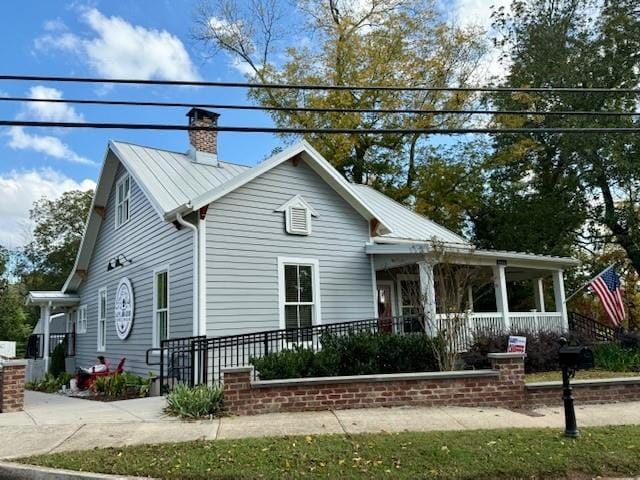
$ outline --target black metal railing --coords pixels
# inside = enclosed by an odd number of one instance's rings
[[[73,357],[76,353],[76,342],[74,333],[50,333],[49,338],[49,355],[51,355],[56,347],[61,344],[64,346],[65,353],[65,357]],[[43,358],[44,352],[44,334],[33,334],[28,337],[26,349],[26,358],[35,359]]]
[[[290,329],[282,329],[235,335],[216,337],[188,337],[163,341],[160,348],[147,350],[147,365],[159,366],[161,387],[163,393],[171,390],[179,383],[190,385],[201,384],[218,384],[221,379],[221,373],[224,368],[250,366],[250,358],[259,358],[271,353],[298,347],[319,351],[322,347],[322,337],[327,334],[336,336],[369,332],[373,333],[406,334],[425,332],[425,324],[423,315],[409,316],[344,322]]]
[[[619,331],[608,325],[601,323],[596,320],[578,313],[576,312],[570,312],[568,320],[569,322],[569,330],[583,336],[596,342],[610,342],[618,340]]]

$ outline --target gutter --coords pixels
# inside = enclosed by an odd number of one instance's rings
[[[176,221],[181,225],[193,231],[193,336],[199,336],[201,327],[199,319],[200,315],[200,311],[199,306],[200,302],[199,275],[200,268],[199,255],[199,243],[200,236],[198,227],[184,219],[179,211],[176,215]]]

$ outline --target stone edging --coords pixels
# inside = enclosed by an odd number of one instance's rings
[[[610,386],[615,385],[631,385],[640,384],[640,376],[636,377],[621,377],[606,379],[597,379],[575,380],[571,382],[571,386],[579,388],[584,387]],[[529,390],[536,390],[547,389],[562,388],[562,381],[548,381],[544,382],[525,383],[525,388]]]
[[[152,480],[151,477],[139,477],[112,475],[87,472],[80,472],[68,470],[58,469],[8,462],[0,462],[0,479],[31,480],[44,480],[46,479],[59,480],[142,480],[140,479]]]
[[[288,379],[266,380],[259,380],[250,382],[253,388],[264,388],[280,386],[296,386],[300,385],[331,384],[361,383],[372,382],[386,382],[410,380],[432,380],[455,379],[470,379],[482,377],[492,377],[497,378],[500,374],[495,370],[470,370],[466,371],[438,372],[426,372],[391,374],[379,374],[367,375],[345,376],[321,377]]]

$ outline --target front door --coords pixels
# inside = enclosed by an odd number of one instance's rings
[[[377,287],[378,314],[380,325],[380,329],[384,332],[391,332],[393,327],[393,323],[392,319],[393,315],[393,297],[392,282],[387,283],[379,283]]]

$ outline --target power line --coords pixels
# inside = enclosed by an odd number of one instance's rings
[[[312,133],[327,134],[442,134],[446,135],[457,134],[488,134],[503,133],[507,134],[532,133],[600,133],[640,133],[640,127],[550,127],[528,128],[409,128],[394,129],[321,128],[277,127],[210,126],[197,126],[166,124],[123,123],[68,122],[36,121],[0,120],[0,126],[45,127],[68,128],[116,129],[139,130],[170,130],[183,131],[187,130],[246,133],[304,134]]]
[[[606,111],[547,111],[523,110],[490,110],[468,109],[405,109],[365,108],[333,107],[329,108],[317,107],[284,107],[276,106],[272,107],[251,105],[178,102],[110,100],[88,99],[57,99],[22,97],[0,97],[0,101],[17,102],[38,102],[51,103],[120,106],[167,107],[196,108],[209,108],[221,110],[281,111],[288,112],[331,113],[370,113],[393,114],[442,115],[462,114],[469,115],[527,115],[550,116],[640,116],[640,112]]]
[[[534,93],[601,93],[624,94],[640,94],[640,89],[632,88],[569,87],[437,87],[415,86],[391,86],[381,85],[377,86],[363,85],[331,85],[309,84],[285,84],[238,82],[204,81],[141,79],[82,77],[54,76],[19,75],[0,75],[0,80],[87,83],[133,84],[150,85],[190,86],[211,87],[244,88],[307,90],[386,91],[461,92],[511,92]]]

